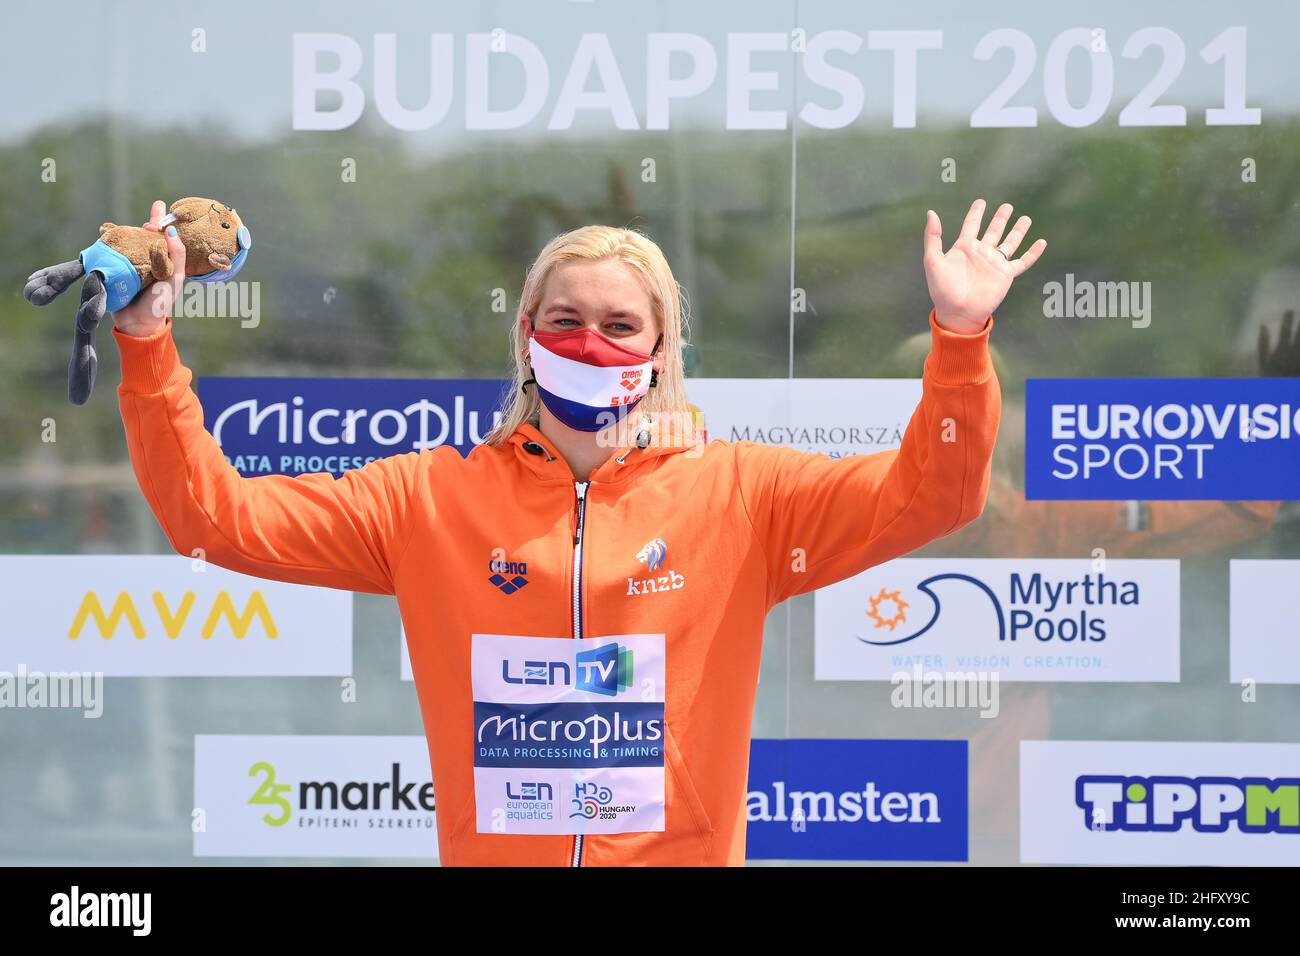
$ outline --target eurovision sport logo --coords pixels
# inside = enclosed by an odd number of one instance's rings
[[[1020,766],[1021,862],[1075,864],[1294,865],[1300,854],[1300,745],[1276,743],[1025,741],[1021,745]]]
[[[1252,379],[1029,379],[1026,394],[1026,497],[1032,499],[1088,500],[1300,500],[1300,394],[1294,378]]]
[[[751,745],[747,800],[747,855],[748,859],[964,861],[968,859],[968,747],[966,740],[754,739]]]
[[[450,444],[465,455],[499,423],[503,382],[495,380],[362,379],[342,378],[203,378],[199,381],[199,396],[204,409],[205,427],[213,434],[229,462],[243,475],[329,472],[338,475],[383,457]]]
[[[815,677],[820,680],[891,680],[896,674],[916,668],[992,672],[1002,680],[1041,681],[1179,681],[1179,562],[1172,560],[1111,560],[901,559],[887,563],[815,592]]]

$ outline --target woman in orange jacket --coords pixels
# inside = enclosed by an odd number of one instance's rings
[[[438,798],[440,856],[446,865],[742,865],[748,745],[765,615],[775,604],[911,551],[978,517],[985,499],[1001,398],[987,349],[993,310],[1046,247],[1041,238],[1015,259],[1031,221],[1002,204],[980,237],[985,205],[971,205],[955,244],[945,253],[937,214],[927,213],[923,262],[933,304],[923,394],[899,450],[841,459],[745,442],[690,442],[682,365],[680,291],[658,247],[638,232],[602,226],[583,227],[551,240],[529,270],[512,339],[517,385],[500,426],[465,459],[448,447],[390,457],[342,475],[240,477],[205,428],[189,370],[179,362],[167,314],[185,273],[183,245],[167,234],[176,275],[113,316],[124,370],[119,396],[131,459],[142,490],[173,547],[187,556],[200,547],[217,566],[280,581],[396,595],[404,622]],[[150,222],[158,229],[164,205],[155,202]]]

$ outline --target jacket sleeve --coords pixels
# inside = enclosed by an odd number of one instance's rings
[[[937,325],[930,314],[932,348],[923,372],[923,393],[898,449],[834,460],[823,455],[748,442],[736,443],[737,473],[741,497],[766,560],[769,604],[830,584],[918,548],[969,523],[981,513],[989,486],[992,454],[1000,417],[1001,395],[988,350],[991,316],[982,332],[970,336],[948,332]]]
[[[337,479],[328,473],[244,478],[227,462],[218,444],[204,427],[201,405],[190,387],[192,374],[179,360],[169,321],[154,336],[134,337],[113,329],[121,353],[123,380],[118,393],[131,462],[143,494],[172,546],[181,554],[200,556],[216,565],[261,578],[391,595],[397,562],[409,533],[408,517],[416,487],[421,454],[415,452],[378,460]]]

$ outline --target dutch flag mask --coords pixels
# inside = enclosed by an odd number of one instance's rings
[[[531,331],[529,345],[529,355],[539,397],[548,410],[563,424],[575,430],[589,432],[599,431],[618,423],[639,403],[653,383],[653,359],[662,335],[649,355],[627,348],[588,327],[559,332]]]

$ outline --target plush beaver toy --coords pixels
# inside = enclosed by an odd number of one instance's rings
[[[148,284],[173,277],[173,268],[163,234],[142,228],[105,223],[100,226],[100,238],[73,260],[44,268],[30,275],[24,289],[25,299],[37,306],[46,305],[85,275],[76,322],[73,355],[69,368],[69,398],[75,404],[85,404],[93,389],[97,368],[94,340],[97,327],[105,312],[117,312],[133,300]],[[241,269],[251,246],[251,235],[233,208],[206,198],[189,197],[175,202],[161,224],[163,229],[173,225],[186,249],[186,277],[205,282],[227,281]]]

